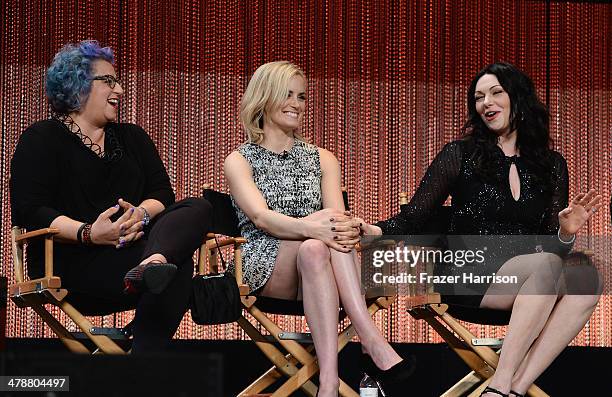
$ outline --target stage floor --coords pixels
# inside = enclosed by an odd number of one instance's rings
[[[234,396],[268,367],[266,359],[252,343],[245,341],[208,341],[174,340],[169,350],[163,354],[121,357],[113,356],[83,356],[67,353],[57,339],[7,339],[7,351],[0,353],[0,375],[70,375],[70,395],[97,396]],[[571,396],[608,395],[612,387],[612,348],[569,347],[538,380],[537,384],[552,396]],[[417,396],[421,397],[438,396],[468,372],[467,368],[449,348],[442,344],[393,344],[402,355],[416,354],[418,366],[406,392],[407,397]],[[351,387],[357,387],[361,374],[358,366],[359,344],[352,343],[339,355],[339,374]],[[4,394],[0,395],[23,396],[30,393],[19,392]],[[59,392],[55,394],[37,394],[49,396],[60,396],[66,394]]]

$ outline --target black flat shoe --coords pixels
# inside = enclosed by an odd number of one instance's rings
[[[496,389],[490,387],[486,387],[483,391],[480,396],[481,396],[486,393],[493,393],[503,397],[508,397],[508,394],[505,394]]]
[[[168,285],[172,280],[177,270],[177,266],[173,264],[167,263],[151,262],[139,265],[127,272],[124,278],[125,294],[133,294],[145,292],[149,292],[155,294],[160,294]]]
[[[516,396],[517,397],[524,397],[524,394],[520,394],[512,390],[509,392],[509,396],[512,395]]]
[[[416,368],[416,358],[412,355],[386,370],[382,370],[378,368],[369,355],[362,353],[361,362],[363,371],[376,381],[384,397],[393,397],[405,394],[407,387],[406,382],[414,372]]]

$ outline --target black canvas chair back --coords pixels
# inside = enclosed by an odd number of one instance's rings
[[[228,236],[240,236],[240,231],[238,227],[238,219],[229,194],[224,193],[213,190],[212,189],[204,188],[202,194],[205,199],[209,201],[213,208],[212,215],[212,223],[211,232]]]

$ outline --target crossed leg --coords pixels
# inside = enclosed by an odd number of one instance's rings
[[[303,241],[281,241],[273,273],[261,292],[263,296],[288,299],[303,299],[306,318],[311,329],[320,370],[319,383],[319,396],[337,396],[339,384],[337,365],[337,345],[338,341],[337,326],[340,299],[361,340],[365,350],[381,369],[387,369],[402,360],[379,332],[370,316],[361,293],[359,275],[354,252],[350,254],[341,253],[327,247],[322,241],[310,239]]]
[[[523,394],[535,380],[578,333],[589,318],[597,303],[598,295],[563,295],[563,268],[561,259],[557,255],[545,253],[518,256],[507,261],[496,273],[501,276],[516,275],[519,281],[513,291],[506,286],[492,285],[485,295],[480,307],[504,310],[512,310],[512,312],[498,366],[489,386],[506,394],[511,390]],[[493,393],[486,393],[482,396],[490,397],[497,396]]]

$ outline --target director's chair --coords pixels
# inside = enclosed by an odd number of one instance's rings
[[[76,353],[95,354],[99,353],[112,354],[123,354],[127,353],[115,341],[119,340],[126,341],[131,337],[129,327],[123,328],[114,328],[94,327],[90,320],[64,299],[70,291],[62,287],[61,278],[54,275],[53,260],[53,240],[55,235],[59,233],[58,229],[48,228],[27,232],[15,225],[12,229],[12,248],[15,283],[9,287],[9,297],[20,308],[32,308],[70,351]],[[32,242],[44,243],[44,258],[45,270],[44,277],[30,280],[25,271],[25,246]],[[81,332],[71,332],[47,309],[46,305],[56,306],[60,311],[64,313],[77,325]],[[89,348],[82,342],[86,340],[93,342],[94,348]]]
[[[243,237],[231,237],[240,235],[238,221],[229,195],[211,189],[206,184],[202,195],[213,205],[213,222],[211,238],[202,245],[199,266],[199,274],[207,274],[206,263],[210,265],[210,271],[218,272],[217,258],[222,247],[233,247],[236,280],[239,287],[243,309],[254,318],[257,323],[268,332],[266,336],[243,315],[237,320],[240,326],[270,361],[274,365],[237,395],[242,397],[259,395],[279,380],[284,379],[283,383],[269,395],[276,397],[288,396],[300,388],[309,396],[315,396],[318,388],[311,380],[319,371],[310,334],[289,332],[285,331],[271,319],[270,314],[293,315],[304,316],[303,304],[299,301],[292,301],[251,295],[248,286],[242,281],[242,264],[241,245],[247,241]],[[395,300],[395,290],[387,287],[379,287],[366,290],[366,299],[369,313],[373,315],[380,310],[388,308]],[[341,351],[356,334],[353,325],[348,325],[338,333],[338,351]],[[360,395],[340,379],[340,395],[346,397],[357,397]],[[346,209],[348,207],[347,193],[343,191]],[[214,237],[219,235],[230,237],[215,241]],[[341,310],[339,320],[343,320],[347,315]]]
[[[442,397],[458,397],[463,396],[478,397],[488,385],[498,363],[499,356],[503,343],[503,339],[491,338],[478,338],[473,334],[458,320],[481,325],[507,325],[509,321],[511,312],[507,311],[475,308],[462,305],[451,296],[446,296],[434,291],[433,285],[427,285],[424,289],[409,297],[407,301],[407,309],[412,318],[425,320],[444,340],[448,345],[470,368],[471,372],[442,394]],[[450,217],[450,207],[442,207],[429,224],[425,233],[438,234],[446,234]],[[434,262],[423,262],[412,268],[413,273],[423,269],[428,274],[434,274]],[[549,397],[535,384],[529,388],[527,395],[533,397]],[[400,205],[408,205],[407,193],[400,193]],[[418,249],[423,247],[414,247]]]

